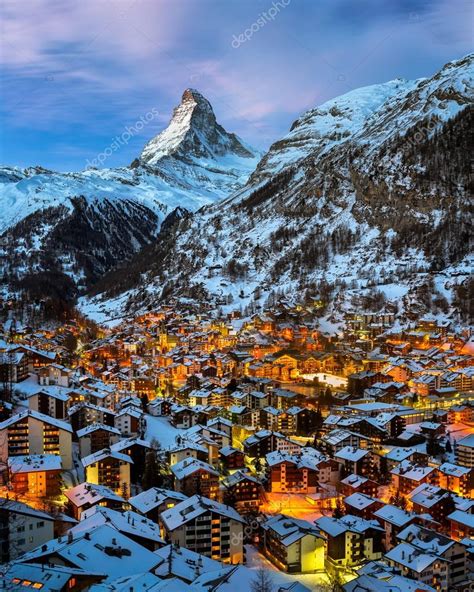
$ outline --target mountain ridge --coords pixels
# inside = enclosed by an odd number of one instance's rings
[[[169,296],[215,303],[229,310],[233,307],[257,308],[279,293],[308,296],[330,293],[335,303],[327,315],[336,315],[377,292],[383,292],[383,306],[398,307],[409,314],[430,310],[427,293],[444,308],[455,307],[457,286],[467,280],[471,263],[469,246],[470,214],[469,196],[471,180],[468,153],[468,131],[472,123],[473,79],[473,54],[447,64],[432,77],[411,81],[397,80],[352,91],[301,115],[286,136],[273,144],[242,188],[216,205],[207,206],[191,219],[183,221],[169,245],[169,254],[163,253],[141,276],[139,284],[122,282],[121,309],[132,313],[157,305]],[[116,291],[104,281],[104,307],[114,307]],[[98,311],[100,298],[85,306]]]
[[[209,101],[196,91],[186,90],[167,128],[148,142],[144,149],[150,158],[136,161],[130,166],[113,169],[90,169],[75,173],[57,173],[41,167],[6,167],[0,168],[0,268],[3,272],[3,293],[8,293],[8,287],[20,286],[24,276],[46,272],[62,273],[71,278],[81,292],[116,265],[123,262],[158,236],[161,223],[178,208],[193,211],[222,198],[243,184],[258,160],[259,153],[246,145],[219,125]],[[195,103],[189,114],[189,124],[176,139],[171,151],[163,142],[176,125],[177,114],[189,109],[189,101]],[[211,156],[205,139],[219,137],[220,143]],[[89,242],[82,242],[71,229],[80,227]],[[55,257],[45,257],[45,251],[55,253]],[[190,143],[194,143],[195,153],[190,152]]]

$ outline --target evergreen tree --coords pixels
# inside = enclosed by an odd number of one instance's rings
[[[161,473],[161,469],[160,465],[158,461],[157,454],[155,450],[148,450],[145,460],[145,466],[142,479],[142,486],[145,491],[153,487],[161,487],[163,483],[163,477]]]

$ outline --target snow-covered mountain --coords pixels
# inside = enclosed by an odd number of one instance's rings
[[[223,201],[184,219],[123,269],[110,274],[96,287],[105,293],[84,304],[89,311],[116,307],[134,312],[173,296],[217,302],[223,306],[258,307],[282,292],[296,297],[315,296],[323,303],[334,303],[325,312],[335,317],[342,309],[379,308],[403,309],[410,315],[430,310],[448,310],[451,305],[460,305],[460,290],[473,266],[470,251],[471,222],[469,136],[472,123],[474,55],[449,63],[433,77],[413,81],[399,80],[355,90],[307,112],[294,123],[289,133],[271,146],[243,187]]]
[[[38,167],[23,169],[12,167],[0,167],[0,267],[6,280],[14,283],[26,275],[47,269],[66,273],[82,288],[88,286],[117,263],[122,263],[157,236],[161,222],[177,208],[194,211],[205,205],[218,201],[243,185],[259,160],[260,154],[218,124],[210,103],[195,90],[189,89],[184,92],[181,103],[176,109],[167,128],[146,144],[141,156],[128,167],[101,170],[91,169],[75,173],[58,173]]]

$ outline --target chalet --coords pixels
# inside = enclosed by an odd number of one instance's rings
[[[342,567],[358,566],[363,561],[381,559],[383,552],[383,529],[377,522],[350,515],[339,518],[332,518],[323,516],[315,521],[316,526],[321,534],[326,538],[326,569],[331,572]]]
[[[418,515],[413,512],[409,512],[393,505],[387,504],[374,512],[374,518],[377,519],[385,531],[385,538],[384,543],[386,552],[399,543],[398,542],[397,537],[400,532],[409,525],[418,520]]]
[[[60,475],[62,468],[61,456],[53,454],[33,454],[24,456],[14,456],[8,458],[8,469],[12,488],[15,493],[19,495],[27,495],[33,498],[39,498],[54,497],[59,495],[61,482]]]
[[[360,475],[352,474],[341,480],[340,488],[343,495],[347,496],[351,494],[356,492],[363,493],[370,496],[376,496],[378,492],[378,484],[370,479]]]
[[[184,549],[197,552],[207,557],[226,563],[234,564],[244,562],[244,550],[243,546],[244,538],[243,531],[245,523],[243,519],[237,511],[229,506],[217,502],[198,495],[194,495],[161,514],[160,519],[166,538],[172,543]]]
[[[241,514],[244,514],[251,511],[257,511],[263,499],[263,488],[258,479],[246,472],[239,470],[223,479],[222,483],[224,490],[223,499],[224,503],[233,507]]]
[[[5,588],[11,592],[23,592],[26,586],[33,590],[43,590],[43,592],[68,592],[71,590],[88,590],[93,584],[98,583],[105,579],[105,575],[85,571],[85,570],[62,565],[53,565],[42,563],[26,563],[16,562],[10,564],[3,576],[3,581]]]
[[[469,497],[474,497],[474,468],[464,467],[447,462],[444,462],[438,469],[438,483],[440,487],[451,491],[462,496]]]
[[[338,462],[341,468],[341,472],[342,478],[351,474],[366,475],[371,472],[372,460],[372,453],[368,450],[348,446],[341,449],[334,455],[334,459]]]
[[[72,468],[72,428],[68,423],[29,409],[21,412],[0,423],[0,458],[31,455],[35,454],[60,455],[62,462],[62,468],[67,470]]]
[[[25,553],[46,542],[54,537],[54,517],[48,513],[37,510],[22,502],[10,500],[6,498],[0,498],[0,562],[4,564],[16,559]]]
[[[129,498],[128,502],[133,510],[155,522],[158,523],[159,517],[162,512],[173,507],[177,504],[187,499],[187,496],[182,493],[155,487],[149,489]]]
[[[243,448],[245,455],[251,458],[262,457],[266,456],[269,453],[277,450],[283,452],[293,452],[297,453],[301,448],[301,446],[287,438],[282,434],[266,430],[261,430],[243,440]]]
[[[28,378],[28,362],[26,354],[21,352],[8,351],[6,352],[0,352],[0,384],[13,383],[18,383]]]
[[[219,494],[219,473],[210,464],[194,459],[185,459],[177,463],[170,468],[173,478],[175,490],[189,496],[197,494],[202,495],[210,499],[217,499]]]
[[[393,485],[396,490],[399,490],[402,495],[409,495],[414,489],[423,484],[434,484],[437,479],[437,470],[433,467],[421,465],[414,465],[407,461],[402,461],[398,466],[391,470]]]
[[[73,406],[69,409],[68,414],[72,427],[75,432],[94,423],[98,423],[110,426],[115,427],[115,412],[100,406],[95,405],[91,403],[83,402]]]
[[[58,364],[50,364],[37,369],[39,384],[43,386],[51,386],[70,387],[72,378],[73,371],[70,369]]]
[[[234,470],[242,468],[245,466],[245,456],[243,451],[237,449],[231,446],[227,446],[219,449],[219,459],[223,467],[228,470]]]
[[[450,491],[428,483],[424,483],[412,491],[409,497],[413,507],[413,511],[419,514],[428,514],[436,521],[441,524],[447,525],[447,517],[455,508],[455,499]]]
[[[259,547],[264,556],[272,562],[278,569],[290,573],[311,573],[324,570],[324,545],[325,538],[315,526],[309,522],[280,514],[267,518],[261,525]]]
[[[97,576],[101,575],[101,580],[115,579],[135,574],[138,566],[141,572],[151,571],[160,564],[160,559],[152,552],[123,534],[109,524],[101,524],[99,526],[52,540],[35,549],[22,557],[22,564],[42,564],[45,569],[49,566],[62,566],[67,565],[69,571],[73,572],[78,568],[84,573]],[[72,589],[76,589],[73,584]]]
[[[451,536],[454,540],[461,541],[464,539],[474,539],[474,514],[464,511],[456,510],[447,516],[450,524],[450,532]]]
[[[122,439],[112,444],[110,448],[112,452],[118,452],[126,455],[132,459],[130,471],[131,482],[135,484],[140,482],[144,472],[146,455],[152,447],[148,441],[138,438],[128,438],[126,439]]]
[[[194,458],[205,462],[209,462],[209,450],[207,446],[191,440],[182,440],[167,451],[167,455],[169,464],[173,465],[185,459],[189,459]]]
[[[278,451],[271,452],[266,455],[266,461],[268,468],[268,485],[269,491],[279,493],[316,493],[318,486],[318,464],[323,458],[317,451],[303,448],[300,454],[291,454]],[[310,450],[314,451],[314,455],[309,453]]]
[[[455,454],[456,460],[456,464],[461,466],[470,468],[474,468],[474,434],[470,434],[456,442]]]
[[[354,493],[344,498],[343,502],[347,513],[356,516],[367,519],[374,519],[374,514],[376,511],[384,506],[384,502],[378,499],[362,493]]]
[[[129,510],[125,511],[119,511],[97,505],[94,506],[83,512],[80,522],[69,530],[68,535],[79,535],[83,532],[89,531],[99,527],[105,524],[112,527],[118,532],[140,545],[145,549],[153,551],[165,545],[165,543],[161,537],[159,527],[156,523],[141,515]]]
[[[77,431],[76,436],[79,443],[80,456],[84,457],[96,452],[105,448],[110,448],[110,446],[119,440],[121,435],[119,429],[103,424],[97,423],[93,423]]]
[[[67,507],[70,513],[79,521],[83,512],[97,505],[113,509],[120,510],[124,508],[125,500],[114,492],[109,487],[92,483],[85,482],[63,492],[68,500]]]
[[[132,460],[128,455],[113,451],[109,447],[83,458],[82,461],[85,471],[86,481],[95,484],[107,486],[116,493],[125,497],[130,493],[131,475],[130,477]]]
[[[433,586],[436,590],[450,590],[463,589],[466,580],[467,556],[465,547],[461,544],[440,533],[415,524],[411,524],[398,534],[399,544],[391,549],[385,556],[388,563],[401,571],[402,575],[410,577],[417,581]]]
[[[69,395],[58,389],[46,389],[46,388],[31,394],[28,398],[28,407],[45,415],[48,415],[54,418],[63,420],[67,418],[67,411],[69,403]]]

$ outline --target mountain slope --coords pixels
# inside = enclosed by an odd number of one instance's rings
[[[288,135],[271,146],[244,187],[217,205],[207,207],[192,218],[184,220],[168,241],[166,253],[157,245],[155,259],[147,248],[147,266],[137,257],[129,267],[142,269],[139,282],[122,272],[119,288],[106,278],[96,289],[105,291],[104,310],[113,304],[110,299],[120,293],[120,307],[137,312],[172,295],[225,305],[233,301],[232,306],[258,306],[282,292],[300,297],[316,296],[323,302],[335,302],[326,312],[335,315],[349,308],[390,306],[414,315],[456,303],[456,285],[466,280],[470,267],[470,199],[469,130],[472,126],[473,55],[447,65],[432,78],[410,81],[398,80],[350,92],[304,114],[293,125]]]
[[[210,103],[195,90],[187,90],[175,111],[168,127],[146,145],[140,158],[135,160],[130,167],[103,170],[91,169],[78,173],[58,173],[38,167],[23,170],[13,167],[0,168],[0,268],[3,272],[4,282],[20,286],[23,277],[44,271],[67,274],[81,290],[91,285],[102,275],[118,263],[123,263],[157,236],[161,222],[178,208],[194,211],[207,204],[217,201],[243,185],[258,161],[258,153],[246,145],[233,134],[227,132],[217,122]]]

